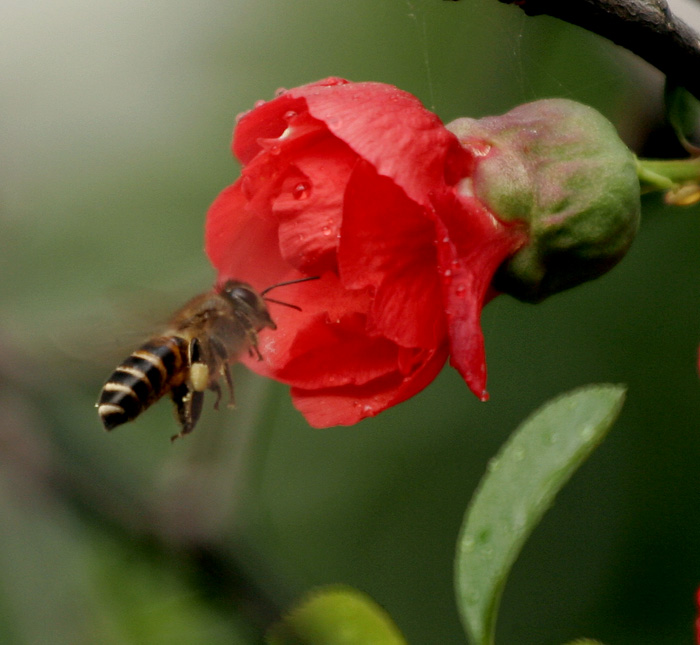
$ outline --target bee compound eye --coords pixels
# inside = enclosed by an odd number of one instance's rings
[[[249,287],[238,284],[233,284],[225,288],[226,295],[234,302],[242,302],[253,308],[257,307],[260,299],[258,295]]]

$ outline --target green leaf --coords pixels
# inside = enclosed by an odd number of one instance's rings
[[[406,645],[405,640],[387,613],[368,596],[354,589],[343,586],[334,586],[320,589],[313,592],[292,609],[282,620],[271,628],[267,635],[267,644],[275,645]]]
[[[588,386],[563,395],[546,404],[520,426],[489,464],[487,473],[483,478],[467,510],[458,542],[455,566],[455,581],[458,606],[466,632],[474,645],[489,645],[493,643],[498,605],[508,573],[526,539],[552,503],[556,494],[585,459],[602,440],[621,410],[626,390],[625,386],[603,384]]]
[[[700,102],[683,87],[667,81],[665,89],[665,101],[667,117],[679,140],[688,152],[695,156],[700,153]]]

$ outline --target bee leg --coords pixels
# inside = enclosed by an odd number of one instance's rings
[[[233,382],[228,361],[228,354],[224,346],[214,339],[211,343],[213,349],[221,360],[219,371],[220,376],[223,376],[226,382],[229,394],[229,401],[226,407],[235,408],[235,400],[234,395]],[[213,385],[209,387],[217,392],[217,400],[215,406],[218,410],[218,404],[220,400],[221,394],[220,386],[216,382],[216,390]]]
[[[216,393],[216,399],[214,403],[214,409],[217,410],[219,409],[219,405],[222,395],[221,388],[217,382],[212,382],[209,387],[209,389]]]
[[[225,379],[228,388],[229,394],[229,401],[226,407],[233,408],[235,407],[234,387],[229,364],[224,364],[221,368],[221,372]]]
[[[249,356],[256,356],[259,361],[264,360],[260,352],[257,341],[257,333],[251,330],[248,334],[249,346]]]
[[[202,360],[202,351],[201,344],[197,338],[193,338],[190,343],[188,361],[189,359],[189,368],[188,381],[190,388],[198,392],[202,392],[210,386],[209,381],[209,369],[205,361]]]
[[[176,411],[176,415],[181,427],[181,432],[171,437],[171,441],[189,434],[194,428],[201,414],[202,406],[205,393],[194,390],[184,383],[174,387],[171,391],[171,396],[175,405]]]

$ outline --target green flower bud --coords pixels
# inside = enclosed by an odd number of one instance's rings
[[[459,189],[476,195],[500,220],[521,220],[528,226],[529,242],[502,265],[494,278],[494,288],[524,301],[538,302],[550,295],[600,276],[615,265],[626,253],[638,229],[640,214],[640,190],[635,157],[619,138],[612,124],[594,109],[566,99],[549,99],[522,105],[501,116],[479,119],[461,118],[447,126],[475,156],[475,168],[470,181],[465,181]]]

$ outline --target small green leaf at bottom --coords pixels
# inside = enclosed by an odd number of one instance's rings
[[[473,645],[489,645],[493,643],[498,605],[507,576],[525,541],[553,501],[556,494],[585,459],[602,440],[620,412],[627,388],[619,385],[601,384],[583,387],[561,396],[547,403],[521,425],[488,465],[487,471],[468,507],[458,541],[455,565],[455,582],[458,606],[465,629]]]
[[[266,640],[269,645],[406,645],[406,641],[385,610],[365,594],[346,586],[333,586],[314,590],[268,631]]]

